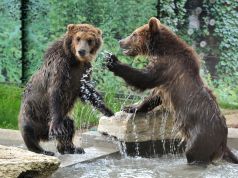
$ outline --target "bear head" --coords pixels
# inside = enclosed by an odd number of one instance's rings
[[[69,24],[67,27],[67,31],[65,40],[64,45],[64,47],[66,54],[73,54],[73,55],[78,61],[83,62],[90,62],[94,59],[96,58],[97,53],[102,45],[102,31],[99,29],[91,25],[87,24]]]
[[[149,56],[153,55],[158,52],[158,45],[168,37],[173,36],[171,32],[165,25],[161,24],[159,20],[157,18],[153,17],[149,20],[148,24],[146,24],[136,29],[132,34],[125,38],[119,41],[120,46],[122,49],[124,54],[129,56],[133,56],[142,55]]]

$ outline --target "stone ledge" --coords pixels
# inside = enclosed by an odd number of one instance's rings
[[[54,171],[58,169],[60,163],[59,159],[55,157],[38,154],[18,148],[14,147],[8,147],[0,145],[0,177],[9,178],[14,178],[27,176],[34,177],[45,177],[51,175]]]
[[[226,119],[227,126],[231,128],[238,128],[238,111],[236,110],[224,110],[223,113]]]
[[[156,111],[158,112],[154,112],[143,114],[136,114],[136,115],[123,112],[119,112],[115,114],[115,116],[109,118],[104,116],[100,118],[98,127],[98,131],[104,134],[108,134],[108,135],[116,137],[118,140],[128,142],[140,142],[152,140],[156,140],[169,139],[171,138],[171,134],[173,127],[173,119],[169,114],[162,111]],[[173,138],[178,138],[174,136],[173,136]],[[159,118],[161,119],[156,119]],[[165,118],[167,119],[162,119]]]
[[[120,144],[120,149],[123,153],[127,153],[127,155],[136,156],[148,157],[155,156],[163,154],[172,153],[180,153],[184,151],[185,145],[184,143],[180,144],[179,134],[178,136],[174,130],[173,125],[173,117],[169,113],[162,110],[157,111],[144,114],[138,114],[134,115],[129,113],[121,112],[116,113],[115,116],[109,118],[104,116],[100,118],[98,128],[98,132],[99,132],[108,138],[114,138],[114,140],[118,140]],[[238,148],[238,129],[232,128],[228,128],[228,146],[232,148]],[[226,113],[226,116],[228,116],[235,113]],[[236,122],[236,121],[233,117],[233,121]]]

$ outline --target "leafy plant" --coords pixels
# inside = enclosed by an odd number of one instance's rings
[[[4,128],[17,129],[18,127],[18,119],[17,119],[20,108],[20,107],[22,88],[19,87],[14,85],[0,84],[0,124],[0,128]]]
[[[20,29],[21,25],[20,16],[20,2],[16,0],[4,0],[0,2],[0,17],[1,15],[0,22],[1,26],[0,27],[0,82],[12,82],[19,83],[21,82],[20,78],[21,78],[22,69],[21,56],[21,33]]]

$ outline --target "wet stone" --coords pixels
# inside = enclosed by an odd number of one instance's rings
[[[131,114],[123,112],[122,111],[115,114],[115,116],[109,118],[104,116],[100,119],[98,127],[98,131],[103,134],[115,138],[121,142],[121,148],[127,155],[134,156],[141,156],[148,157],[155,156],[159,154],[176,153],[182,152],[184,148],[184,144],[180,144],[180,140],[178,135],[174,132],[173,123],[173,118],[168,112],[161,110],[144,114]]]
[[[9,147],[0,145],[0,177],[3,178],[15,178],[20,177],[18,178],[29,177],[46,177],[50,175],[56,170],[57,170],[60,164],[60,160],[58,158],[51,156],[49,156],[38,154],[18,148],[14,147]]]

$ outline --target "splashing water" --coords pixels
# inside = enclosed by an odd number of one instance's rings
[[[139,147],[138,138],[139,138],[137,132],[137,127],[135,123],[135,118],[137,110],[136,109],[135,113],[133,113],[132,123],[133,125],[133,133],[135,140],[135,146],[136,156],[139,156],[140,155],[139,151]]]

